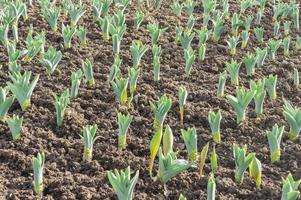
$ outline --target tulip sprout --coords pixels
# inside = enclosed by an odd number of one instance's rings
[[[171,129],[169,125],[167,125],[163,134],[163,155],[166,156],[171,153],[173,152],[173,143],[174,137]]]
[[[237,89],[236,93],[236,97],[235,97],[231,95],[227,95],[227,100],[234,110],[237,116],[237,122],[238,124],[243,121],[245,120],[246,111],[247,107],[253,98],[255,94],[255,91],[249,91],[243,88],[239,89]]]
[[[47,73],[50,75],[54,72],[62,58],[62,54],[61,51],[57,51],[55,48],[51,47],[50,46],[48,50],[45,54],[41,61],[40,61],[46,68]]]
[[[250,33],[248,31],[244,30],[243,32],[242,30],[242,36],[241,34],[242,39],[241,48],[243,49],[247,47],[247,44],[249,39]]]
[[[22,129],[23,117],[20,118],[19,116],[15,115],[12,116],[14,117],[7,119],[7,123],[13,138],[13,140],[17,140],[20,139]]]
[[[199,169],[199,175],[202,176],[203,176],[203,173],[206,159],[209,147],[209,141],[203,148],[200,154],[199,163],[199,167],[198,165]]]
[[[258,27],[254,28],[254,33],[257,40],[257,42],[262,43],[264,43],[264,38],[263,40],[264,33],[264,29],[261,27]]]
[[[265,78],[265,86],[267,90],[269,96],[271,100],[276,100],[277,96],[276,88],[277,80],[277,75],[272,75],[273,74],[269,75],[269,76]]]
[[[242,61],[244,64],[246,68],[246,71],[248,76],[256,74],[255,73],[256,57],[254,56],[255,55],[248,52],[246,55],[246,56],[243,57]]]
[[[284,32],[285,36],[289,35],[291,23],[291,21],[285,21],[284,24]]]
[[[216,187],[215,178],[214,180],[214,176],[215,175],[211,174],[208,180],[207,187],[207,200],[215,200]]]
[[[180,109],[179,114],[180,112],[180,118],[181,124],[183,124],[184,118],[184,107],[186,103],[186,100],[188,93],[185,87],[184,86],[180,86],[178,90],[178,94],[179,102]]]
[[[173,2],[170,7],[171,7],[173,14],[174,14],[179,17],[181,16],[182,8],[183,8],[183,4],[182,4],[178,2],[180,1],[177,0],[173,1]]]
[[[38,196],[42,196],[43,190],[43,171],[45,160],[45,156],[44,152],[37,154],[37,157],[33,157],[32,160],[32,166],[34,174],[34,183],[33,181],[34,186],[34,190],[35,192]]]
[[[92,125],[94,126],[88,125],[83,128],[82,142],[84,146],[83,159],[84,161],[88,161],[88,162],[92,160],[93,152],[93,147],[94,143],[98,138],[99,137],[95,137],[97,129],[97,125],[96,124]]]
[[[290,127],[290,130],[288,135],[290,140],[295,141],[298,137],[300,133],[301,127],[301,109],[298,107],[293,107],[288,101],[284,100],[284,104],[283,109],[284,107],[283,115],[287,121]]]
[[[250,177],[254,179],[256,183],[256,186],[259,190],[261,185],[262,169],[262,165],[260,161],[255,157],[257,156],[254,156],[252,161],[249,166],[249,173]]]
[[[8,87],[9,89],[16,97],[18,101],[21,106],[21,109],[24,111],[31,106],[31,97],[34,89],[39,79],[39,75],[36,75],[32,82],[30,82],[31,74],[31,72],[27,72],[26,70],[23,75],[20,73],[14,74],[9,76],[11,77],[12,83],[8,82]]]
[[[98,22],[100,27],[102,31],[102,36],[105,41],[108,41],[110,38],[109,30],[111,25],[110,18],[109,16],[105,16],[104,18],[98,18]]]
[[[181,34],[179,38],[181,43],[181,44],[184,49],[185,50],[189,48],[192,41],[195,35],[195,33],[189,33],[184,31],[182,35]]]
[[[151,140],[150,144],[150,148],[151,156],[149,168],[150,176],[152,176],[152,172],[155,156],[156,156],[159,149],[163,132],[163,124],[165,120],[166,116],[172,105],[172,101],[165,95],[164,95],[160,97],[160,99],[156,103],[152,103],[151,101],[151,108],[155,116],[153,125],[155,129],[155,134]]]
[[[215,145],[214,143],[213,148],[210,159],[210,163],[212,172],[215,173],[217,172],[218,168],[217,154],[216,153]]]
[[[77,31],[77,37],[79,38],[81,46],[87,46],[87,37],[86,37],[88,30],[86,27],[82,26],[80,26]]]
[[[289,56],[289,51],[291,38],[292,37],[288,36],[284,38],[283,41],[284,56]]]
[[[73,72],[72,71],[71,80],[71,98],[73,98],[77,97],[79,88],[81,82],[82,76],[83,78],[83,73],[81,69],[77,70],[79,71]]]
[[[248,153],[250,154],[246,155],[247,150],[247,146],[245,145],[241,148],[236,144],[234,144],[233,147],[233,153],[235,161],[236,168],[235,171],[235,181],[237,184],[241,184],[243,181],[244,176],[244,172],[246,171],[253,160],[255,156],[255,153]]]
[[[63,95],[59,96],[55,95],[55,102],[56,116],[57,125],[58,127],[62,126],[65,113],[66,108],[70,101],[69,94],[69,90],[65,90],[62,94]]]
[[[276,40],[270,39],[268,42],[268,47],[270,55],[273,61],[274,59],[275,61],[276,55],[276,53],[280,46],[281,46],[282,42],[281,40]]]
[[[236,48],[239,42],[239,36],[233,36],[228,38],[230,39],[226,41],[230,49],[230,53],[232,56],[236,55]]]
[[[64,41],[64,45],[66,49],[72,48],[71,47],[71,41],[73,36],[76,32],[76,26],[68,26],[70,25],[64,26],[66,25],[62,24],[62,33]]]
[[[139,30],[139,28],[144,19],[144,15],[143,11],[139,10],[137,11],[136,12],[134,18],[134,26],[136,30]]]
[[[197,138],[196,129],[194,128],[188,128],[187,130],[183,129],[181,129],[181,134],[188,152],[188,156],[189,160],[194,161],[196,161],[198,158],[197,142]]]
[[[137,83],[140,72],[140,69],[137,69],[132,67],[128,69],[129,78],[130,92],[131,95],[130,102],[132,102],[134,95],[134,94],[136,91]]]
[[[278,37],[279,36],[280,22],[276,21],[275,23],[274,21],[273,32],[274,37]]]
[[[262,67],[266,58],[268,52],[267,48],[261,49],[259,48],[254,49],[256,50],[256,63],[257,67]]]
[[[130,125],[131,121],[132,123],[133,116],[129,115],[123,115],[122,113],[118,113],[118,125],[119,129],[118,140],[118,148],[120,149],[124,149],[126,146],[126,140],[128,129]]]
[[[127,92],[128,82],[128,78],[125,79],[121,78],[116,78],[115,81],[112,82],[112,85],[114,92],[115,93],[117,98],[119,102],[122,106],[126,105],[127,99],[128,97]]]
[[[225,85],[228,75],[227,76],[227,71],[225,71],[221,73],[220,72],[218,84],[217,95],[219,97],[223,97],[224,95],[224,91]]]
[[[282,177],[283,184],[282,189],[282,193],[281,200],[297,200],[300,193],[298,189],[299,186],[301,182],[301,179],[296,181],[294,180],[292,174],[291,176],[290,172],[286,179],[283,179]]]
[[[195,52],[190,46],[188,49],[184,49],[185,66],[185,75],[188,77],[190,75],[191,71],[195,58]]]
[[[221,142],[220,128],[220,124],[222,117],[220,109],[218,112],[210,111],[208,115],[208,119],[211,130],[212,137],[214,142],[219,143]]]
[[[86,79],[88,83],[88,85],[89,87],[93,87],[95,85],[95,81],[93,73],[93,66],[92,62],[88,59],[86,59],[82,64],[82,69],[84,73]]]
[[[164,156],[162,152],[162,150],[160,147],[159,154],[159,162],[158,177],[161,183],[165,184],[167,182],[172,178],[178,174],[188,169],[193,165],[187,161],[183,159],[177,159],[176,155],[177,154],[173,152],[168,154],[169,155]]]
[[[259,122],[260,120],[260,115],[262,115],[263,111],[263,105],[266,92],[265,91],[265,80],[263,79],[264,80],[259,79],[256,83],[256,81],[251,81],[250,84],[250,89],[254,92],[255,92],[254,98],[255,104],[255,111],[257,115],[256,122]]]
[[[227,72],[228,72],[231,78],[231,84],[235,86],[238,86],[239,84],[239,68],[240,70],[241,63],[238,63],[235,59],[235,61],[232,59],[231,58],[231,62],[225,62]]]
[[[151,34],[151,41],[152,45],[157,44],[158,41],[161,34],[162,34],[168,29],[166,28],[159,28],[159,25],[155,23],[151,24],[148,24],[147,27],[148,30]]]
[[[7,96],[9,89],[8,87],[3,87],[5,88],[0,87],[0,119],[1,121],[5,121],[6,120],[6,116],[8,111],[12,104],[15,98],[14,96],[7,97]]]
[[[294,68],[293,73],[293,82],[295,87],[298,87],[299,85],[299,73],[298,69]]]
[[[138,181],[139,174],[139,170],[137,170],[133,178],[131,180],[131,172],[130,167],[128,167],[124,170],[117,170],[116,168],[114,172],[110,171],[108,171],[107,175],[110,182],[115,192],[120,200],[132,200],[133,198],[133,193],[135,186]]]
[[[267,136],[269,145],[270,153],[271,162],[273,163],[279,161],[280,159],[281,153],[281,149],[280,145],[281,143],[282,137],[284,130],[284,126],[279,127],[277,126],[279,125],[275,124],[272,129],[271,131],[266,131]]]
[[[44,16],[46,20],[49,24],[52,30],[52,31],[56,32],[57,30],[57,22],[59,18],[61,12],[61,8],[59,7],[53,6],[49,7],[45,6],[44,8],[43,6],[42,13],[43,11],[43,16]]]
[[[131,67],[138,68],[140,65],[141,59],[142,57],[148,49],[149,48],[140,41],[135,40],[132,42],[132,46],[131,44],[130,49],[132,58],[132,62],[133,66]]]

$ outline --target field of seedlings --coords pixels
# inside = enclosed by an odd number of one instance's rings
[[[301,67],[301,38],[299,10],[299,0],[45,0],[0,0],[0,199],[98,200],[107,199],[129,200],[133,199],[206,200],[296,200],[300,198],[301,168],[301,147],[299,135],[301,128],[301,88],[299,78]]]

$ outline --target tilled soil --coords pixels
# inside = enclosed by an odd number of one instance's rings
[[[134,191],[136,199],[177,199],[181,192],[189,199],[206,199],[207,176],[210,172],[209,158],[205,167],[206,176],[200,177],[194,168],[176,176],[164,186],[150,178],[148,173],[149,155],[149,143],[153,134],[152,121],[153,117],[149,102],[157,100],[162,94],[166,94],[174,101],[165,123],[171,125],[175,138],[174,150],[179,152],[179,157],[184,159],[187,155],[184,143],[180,136],[180,128],[196,127],[198,135],[198,148],[200,149],[209,141],[212,149],[212,141],[207,116],[209,111],[221,109],[223,118],[221,123],[222,143],[216,146],[219,168],[215,176],[217,187],[217,199],[229,200],[234,199],[280,199],[282,182],[281,177],[286,177],[290,171],[296,179],[301,178],[301,147],[299,138],[296,142],[289,141],[287,136],[288,126],[282,115],[283,98],[290,100],[295,106],[301,106],[301,97],[300,88],[293,87],[292,70],[301,66],[300,53],[291,51],[289,57],[283,56],[282,46],[278,51],[276,60],[267,59],[263,68],[257,69],[254,76],[248,77],[243,66],[240,71],[240,85],[248,87],[250,80],[255,80],[270,74],[278,74],[277,86],[278,98],[272,103],[267,97],[264,104],[264,115],[260,124],[255,123],[256,116],[253,103],[249,107],[246,122],[237,126],[235,113],[225,99],[215,97],[219,73],[225,70],[224,62],[231,59],[224,35],[218,44],[208,41],[206,58],[204,62],[195,61],[190,78],[184,77],[184,53],[182,47],[174,43],[175,26],[185,26],[188,17],[184,15],[180,18],[174,17],[169,6],[172,1],[163,1],[161,9],[157,11],[148,11],[143,7],[146,17],[139,31],[133,31],[133,16],[136,10],[134,4],[127,9],[127,30],[121,44],[122,71],[125,77],[131,62],[129,47],[132,41],[138,39],[150,46],[150,35],[146,28],[148,22],[158,22],[161,27],[169,27],[161,37],[159,42],[162,46],[162,50],[160,82],[153,82],[152,55],[150,49],[143,58],[141,66],[142,72],[138,81],[137,91],[133,103],[134,109],[119,108],[111,87],[107,82],[110,67],[113,62],[112,44],[102,39],[100,27],[92,20],[91,8],[79,22],[88,28],[88,47],[81,47],[76,36],[72,42],[72,49],[62,49],[63,41],[60,31],[53,33],[44,19],[37,3],[28,10],[30,18],[27,22],[20,22],[19,31],[21,41],[19,48],[25,48],[24,42],[31,23],[37,32],[46,31],[46,48],[52,45],[63,52],[63,58],[58,67],[59,71],[50,77],[36,58],[28,64],[20,62],[23,68],[41,76],[32,96],[32,106],[23,113],[16,100],[8,113],[24,116],[23,130],[21,140],[13,143],[7,124],[0,124],[0,197],[4,199],[35,199],[32,186],[33,176],[31,160],[38,152],[45,151],[46,161],[44,172],[44,199],[117,199],[106,177],[107,170],[120,169],[130,166],[132,170],[140,170],[139,180]],[[60,94],[65,89],[71,87],[71,72],[81,68],[81,61],[87,58],[94,60],[95,87],[89,88],[85,82],[81,84],[78,97],[69,104],[63,126],[58,128],[56,124],[53,94]],[[243,184],[237,185],[234,181],[235,164],[232,153],[233,143],[249,145],[248,152],[255,152],[263,167],[262,188],[256,189],[254,181],[250,179],[246,172]],[[270,130],[275,123],[286,126],[282,144],[282,154],[280,162],[271,165],[267,139],[265,131]],[[80,137],[83,126],[94,123],[98,125],[97,135],[101,137],[94,144],[93,161],[89,163],[81,161],[83,148]],[[128,136],[127,148],[121,152],[117,148],[117,110],[131,113],[134,117]],[[189,93],[185,110],[184,126],[180,125],[178,116],[177,91],[180,84],[185,85]],[[272,8],[268,4],[261,24],[265,29],[265,42],[273,35],[273,26],[271,22]],[[2,87],[9,81],[6,50],[0,46],[0,61],[3,65],[0,74]],[[242,50],[238,47],[235,59],[241,59],[248,51],[253,52],[255,47],[264,45],[258,44],[252,33],[247,49]],[[194,28],[200,28],[202,20],[202,5],[198,2],[195,11],[196,23]],[[228,80],[226,86],[226,94],[235,94],[235,89]],[[239,7],[230,0],[230,13],[239,12]],[[248,10],[245,15],[255,15],[256,10]],[[197,36],[191,45],[196,49],[198,43]],[[59,24],[69,22],[62,16]],[[292,29],[292,39],[298,34]]]

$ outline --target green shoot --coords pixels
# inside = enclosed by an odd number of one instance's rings
[[[83,159],[85,161],[91,162],[90,161],[92,160],[93,152],[93,147],[94,143],[97,139],[99,137],[95,137],[97,129],[97,125],[96,124],[92,125],[94,126],[88,125],[83,128],[82,142],[84,146]]]
[[[128,130],[131,122],[132,122],[133,118],[134,117],[129,114],[127,115],[123,115],[122,113],[118,112],[118,126],[119,130],[118,139],[118,148],[120,149],[124,149],[126,146],[126,139]]]
[[[119,102],[122,106],[125,106],[128,99],[127,91],[128,83],[128,78],[125,79],[121,78],[116,78],[115,81],[112,81],[112,86],[115,94]]]
[[[12,133],[13,140],[17,140],[20,139],[22,129],[23,117],[20,118],[19,116],[15,115],[14,114],[12,118],[8,118],[7,123],[11,133]]]
[[[256,122],[260,122],[260,115],[262,115],[263,111],[263,105],[266,92],[265,91],[265,80],[263,79],[264,80],[259,79],[256,83],[256,81],[251,81],[250,83],[250,87],[251,91],[255,92],[254,98],[255,104],[255,111],[257,115]]]
[[[221,73],[220,72],[218,84],[217,95],[219,97],[223,97],[224,95],[224,91],[225,85],[228,75],[227,76],[227,71],[225,71]]]
[[[181,124],[183,124],[184,118],[184,106],[185,106],[188,93],[186,89],[183,85],[181,85],[178,90],[179,105],[180,109],[179,114],[180,112],[180,118]]]
[[[138,68],[140,65],[141,59],[142,57],[148,49],[148,46],[143,44],[141,41],[134,40],[132,43],[132,45],[130,47],[131,54],[132,60],[132,64],[133,66],[131,67]]]
[[[279,125],[275,124],[272,129],[271,131],[266,131],[270,151],[270,155],[271,161],[272,163],[276,162],[280,160],[281,153],[281,149],[280,145],[281,143],[282,137],[284,130],[284,126],[279,127],[277,126]]]
[[[267,90],[269,96],[271,100],[276,100],[277,98],[276,86],[277,82],[277,75],[272,75],[272,74],[267,77],[265,77],[265,86]]]
[[[245,120],[246,112],[247,107],[253,98],[255,94],[255,91],[249,91],[243,88],[239,89],[237,89],[236,93],[236,97],[235,97],[231,95],[227,95],[228,103],[231,105],[235,112],[237,117],[237,122],[238,124],[243,121]]]
[[[64,26],[66,25],[62,24],[62,33],[64,41],[64,45],[66,49],[72,48],[71,47],[71,41],[73,36],[76,32],[76,26],[68,26],[70,25]]]
[[[193,128],[188,128],[187,130],[183,129],[181,129],[181,132],[182,138],[184,141],[186,148],[188,152],[188,159],[192,161],[197,161],[198,157],[197,142],[197,137],[196,130],[193,126]]]
[[[171,129],[169,125],[167,125],[163,134],[163,155],[166,156],[171,153],[173,152],[173,143],[174,137]]]
[[[50,75],[54,72],[62,58],[62,54],[61,51],[57,51],[55,48],[51,47],[50,46],[47,52],[46,52],[44,56],[40,61],[46,68],[47,73]]]
[[[55,103],[54,103],[56,111],[56,117],[57,125],[58,127],[62,126],[65,113],[66,108],[70,101],[69,94],[69,90],[65,90],[60,97],[56,95],[54,96],[55,100]]]
[[[232,58],[231,61],[232,62],[225,62],[227,72],[229,73],[231,80],[231,84],[235,86],[238,86],[239,84],[239,70],[241,66],[241,63],[238,63],[235,59],[235,62]]]
[[[195,52],[190,46],[188,49],[184,49],[185,66],[185,75],[188,77],[190,75],[191,71],[195,58]]]
[[[83,78],[83,73],[81,69],[77,70],[79,71],[73,72],[72,71],[71,80],[71,98],[73,98],[77,97],[79,88],[81,82],[82,76]]]
[[[283,115],[288,123],[290,127],[290,130],[288,135],[290,140],[295,141],[298,137],[300,133],[301,127],[301,109],[298,107],[293,107],[288,101],[284,100],[284,104],[283,109],[284,107]]]
[[[37,157],[33,157],[32,160],[32,166],[34,174],[34,183],[33,181],[34,186],[34,190],[35,192],[38,196],[42,196],[43,190],[43,171],[45,160],[45,156],[44,152],[37,154]]]
[[[218,170],[218,164],[216,151],[215,146],[215,145],[214,143],[213,148],[210,159],[211,169],[213,173],[216,173]]]
[[[215,198],[216,189],[216,185],[215,181],[214,176],[215,175],[211,174],[208,180],[207,187],[207,200],[215,200],[216,196]]]
[[[199,175],[202,176],[203,176],[203,173],[206,159],[209,147],[209,141],[203,148],[200,154],[199,163],[199,167],[198,165],[199,169]]]
[[[256,56],[255,58],[254,54],[252,54],[248,52],[243,58],[242,61],[244,64],[246,68],[247,75],[250,76],[255,74]]]
[[[254,156],[252,161],[249,166],[249,173],[250,177],[254,179],[256,183],[256,187],[259,189],[260,189],[261,183],[262,171],[262,167],[261,162],[255,157],[257,156]]]
[[[93,87],[95,85],[95,81],[93,73],[93,66],[92,62],[88,59],[86,59],[82,64],[82,69],[84,73],[86,79],[88,83],[88,85],[89,87]]]
[[[220,128],[220,124],[222,117],[220,109],[218,112],[210,111],[208,115],[208,119],[211,130],[212,137],[214,142],[219,143],[221,142]]]
[[[12,104],[15,98],[15,97],[11,95],[12,96],[8,97],[7,96],[9,89],[8,87],[3,87],[5,88],[0,87],[0,119],[1,121],[5,121],[6,120],[6,116],[8,111]]]
[[[282,189],[282,193],[281,200],[297,200],[300,193],[298,189],[299,186],[301,182],[301,179],[296,181],[294,180],[292,174],[291,176],[290,172],[286,179],[283,179],[282,177],[283,184]]]
[[[114,190],[117,195],[119,200],[132,200],[133,198],[133,193],[135,186],[138,181],[139,174],[139,170],[137,170],[133,178],[131,180],[131,172],[130,167],[128,167],[124,170],[117,170],[116,168],[114,172],[108,171],[107,175],[110,182]]]
[[[255,156],[255,153],[250,153],[247,155],[246,156],[247,149],[247,145],[245,145],[241,148],[236,144],[234,144],[233,147],[233,153],[235,161],[236,168],[235,171],[235,182],[238,184],[242,184],[244,176],[244,172],[246,171],[253,160]]]

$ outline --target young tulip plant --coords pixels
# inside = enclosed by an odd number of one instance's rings
[[[176,26],[175,29],[175,34],[176,32],[175,37],[175,43],[178,44],[182,36],[182,35],[184,28],[181,26]],[[300,47],[299,50],[301,47],[301,42],[300,43]],[[299,40],[301,41],[301,39]]]
[[[148,46],[143,44],[141,41],[134,40],[132,43],[132,45],[130,47],[131,54],[132,60],[132,64],[133,66],[131,67],[138,68],[140,65],[141,59],[144,54],[145,54],[148,49]]]
[[[254,98],[255,106],[255,111],[257,115],[256,122],[259,123],[261,119],[261,115],[263,114],[263,107],[264,99],[266,94],[265,89],[265,80],[263,79],[264,80],[259,79],[258,81],[251,81],[250,83],[250,87],[251,91],[255,92]]]
[[[267,136],[269,145],[270,153],[271,162],[273,163],[276,162],[280,160],[281,153],[281,149],[280,145],[281,143],[282,137],[284,130],[284,126],[279,127],[277,124],[275,124],[272,129],[271,131],[266,131]]]
[[[201,152],[200,153],[198,166],[199,168],[199,174],[200,176],[204,176],[203,171],[204,173],[204,168],[206,159],[207,157],[209,146],[209,141],[203,148]]]
[[[258,68],[262,67],[266,58],[268,51],[267,47],[262,49],[258,48],[254,49],[256,50],[256,65]]]
[[[241,0],[240,3],[240,14],[244,14],[247,9],[252,7],[254,4],[252,0]]]
[[[45,19],[48,23],[50,26],[52,31],[55,32],[57,31],[57,23],[61,12],[61,8],[53,5],[49,7],[48,6],[44,6],[42,9],[42,12]]]
[[[130,94],[131,96],[129,100],[129,103],[131,103],[134,97],[134,93],[136,92],[137,84],[138,79],[140,74],[140,69],[137,69],[132,67],[128,69],[130,90]]]
[[[248,46],[247,45],[249,39],[250,33],[248,31],[244,30],[243,29],[241,36],[242,37],[241,48],[244,49]]]
[[[62,32],[64,43],[64,47],[67,49],[71,48],[72,44],[71,45],[71,41],[73,37],[76,32],[77,28],[76,30],[76,26],[68,26],[70,25],[64,26],[66,25],[62,24]]]
[[[143,11],[139,10],[137,11],[136,12],[134,18],[134,26],[137,32],[139,30],[140,26],[144,19],[144,15]]]
[[[294,49],[296,51],[300,50],[301,48],[301,36],[297,35],[295,44]],[[1,32],[1,25],[0,27],[0,34]],[[0,37],[1,39],[1,35]]]
[[[117,195],[117,196],[119,200],[132,200],[133,198],[133,194],[135,186],[138,181],[139,174],[139,170],[137,170],[134,176],[134,177],[131,178],[131,172],[130,167],[128,167],[124,170],[119,170],[115,169],[114,172],[110,171],[109,170],[107,174],[110,184],[112,185],[113,189]]]
[[[115,57],[119,57],[120,49],[121,42],[126,29],[126,25],[124,24],[123,26],[119,26],[115,27],[116,26],[111,25],[110,32],[112,36],[113,52],[115,56]]]
[[[228,76],[227,71],[225,71],[219,74],[219,78],[217,92],[217,97],[223,97],[224,95],[224,90],[226,81]]]
[[[163,134],[163,143],[162,141],[163,145],[162,149],[163,151],[163,155],[166,156],[171,153],[173,152],[173,143],[174,139],[173,139],[174,137],[171,129],[169,125],[167,125]]]
[[[255,72],[256,58],[254,54],[248,52],[243,58],[242,61],[244,64],[246,68],[247,75],[250,76],[255,74]]]
[[[7,45],[7,52],[8,56],[9,64],[13,64],[17,65],[17,61],[21,55],[22,53],[21,51],[16,48],[16,41],[12,41],[14,42],[8,42]]]
[[[301,109],[298,107],[294,107],[286,100],[284,100],[284,104],[283,109],[284,107],[283,115],[287,121],[290,127],[290,130],[288,135],[290,140],[294,141],[297,140],[301,130]]]
[[[71,24],[69,24],[73,27],[76,26],[81,17],[86,13],[84,12],[86,12],[84,7],[81,3],[81,0],[78,4],[73,4],[72,2],[68,8],[68,13],[70,17],[71,21]]]
[[[198,159],[197,139],[197,137],[196,130],[193,126],[193,128],[188,128],[187,130],[183,129],[181,129],[181,132],[182,138],[184,141],[186,148],[188,152],[188,159],[191,161],[197,161]]]
[[[213,25],[213,30],[212,39],[214,42],[218,42],[220,38],[226,27],[224,24],[223,20],[220,16],[220,18],[216,18],[218,19],[212,21]]]
[[[288,36],[290,32],[291,22],[292,21],[285,21],[283,25],[284,25],[284,35],[287,36]]]
[[[114,61],[110,69],[110,72],[108,76],[108,83],[110,83],[116,79],[116,78],[120,78],[121,74],[121,70],[120,69],[122,61],[119,57],[115,57],[114,60]]]
[[[189,49],[190,46],[193,39],[195,35],[195,33],[190,33],[183,31],[182,36],[181,34],[179,38],[181,43],[181,44],[184,50]]]
[[[157,44],[160,36],[162,34],[168,29],[166,28],[159,28],[159,25],[155,23],[151,24],[148,24],[147,27],[148,30],[151,34],[151,41],[152,45]]]
[[[62,58],[62,54],[61,51],[57,51],[54,47],[49,47],[49,48],[42,59],[40,61],[46,68],[48,75],[50,75],[54,72]]]
[[[76,98],[78,94],[79,87],[81,83],[81,80],[83,76],[83,73],[81,69],[77,70],[76,72],[72,72],[71,79],[71,98]]]
[[[190,15],[188,20],[184,31],[188,33],[191,33],[195,24],[195,17],[192,15]]]
[[[102,36],[105,41],[108,41],[110,39],[110,35],[109,31],[111,24],[111,20],[110,16],[106,16],[102,18],[98,18],[98,22],[100,27],[102,31]]]
[[[215,195],[216,197],[215,193],[216,195],[216,185],[215,181],[214,176],[212,173],[208,179],[207,188],[207,200],[214,200],[216,199]]]
[[[294,68],[293,73],[293,83],[295,87],[298,87],[300,83],[299,78],[299,73],[298,69]]]
[[[283,41],[284,56],[289,56],[289,50],[290,46],[291,38],[292,37],[288,36],[284,38]]]
[[[300,193],[298,189],[301,182],[301,179],[296,181],[295,181],[293,177],[289,172],[289,174],[286,179],[283,179],[282,177],[283,184],[282,189],[282,193],[281,200],[297,200],[298,198]]]
[[[215,145],[214,143],[213,148],[210,159],[210,164],[212,172],[212,173],[216,173],[218,170],[218,164],[216,150]]]
[[[83,158],[84,161],[88,161],[88,162],[92,160],[93,154],[93,146],[95,142],[95,141],[99,138],[94,136],[96,136],[97,126],[96,124],[92,125],[94,126],[88,125],[83,128],[82,142],[84,147]]]
[[[281,46],[282,42],[282,40],[278,40],[270,39],[268,42],[268,48],[270,56],[273,59],[271,60],[275,60],[276,58],[276,53],[280,46]]]
[[[105,0],[101,1],[97,0],[92,0],[91,5],[92,3],[92,11],[95,22],[99,17],[104,16],[106,16],[108,13],[110,6],[113,2],[112,0]]]
[[[260,160],[257,159],[255,155],[254,155],[253,159],[249,166],[249,173],[250,177],[254,179],[256,183],[256,187],[259,189],[260,189],[262,180],[261,181],[262,173],[262,165],[260,161]]]
[[[255,29],[254,27],[254,32],[257,42],[262,43],[264,43],[264,28],[262,27],[256,27]]]
[[[245,172],[249,167],[255,156],[255,153],[248,153],[250,154],[246,155],[247,150],[247,146],[245,145],[241,148],[236,144],[234,144],[233,147],[233,153],[235,161],[236,168],[235,171],[235,182],[238,184],[242,184],[244,178],[244,174]]]
[[[188,169],[194,165],[192,164],[186,160],[182,159],[177,159],[176,154],[177,153],[172,152],[166,155],[163,155],[162,150],[160,147],[158,156],[159,158],[159,167],[157,176],[161,183],[164,184],[166,183],[178,174]]]
[[[45,156],[44,152],[37,154],[37,157],[33,157],[32,160],[32,166],[34,174],[34,183],[33,181],[34,189],[35,193],[39,196],[42,196],[43,190],[43,172],[45,161]]]
[[[228,45],[228,46],[230,49],[230,55],[234,56],[235,54],[236,56],[236,48],[239,42],[240,37],[238,36],[231,36],[233,37],[228,37],[230,38],[226,41]]]
[[[126,146],[126,139],[128,130],[131,122],[132,122],[133,118],[134,117],[129,114],[127,115],[123,115],[122,113],[118,113],[118,126],[119,130],[118,139],[118,148],[120,149],[124,149]]]
[[[114,92],[115,93],[117,98],[119,102],[122,106],[125,106],[128,100],[127,90],[128,84],[128,78],[116,78],[115,81],[112,81],[112,85]]]
[[[14,114],[12,118],[8,118],[7,121],[8,126],[13,138],[13,140],[17,140],[20,139],[21,135],[23,119],[23,117],[20,118],[19,116],[15,115]]]
[[[246,116],[246,110],[249,104],[253,98],[255,94],[255,91],[250,91],[243,88],[239,89],[237,89],[236,93],[236,97],[235,97],[231,95],[227,95],[227,99],[229,104],[231,105],[234,110],[236,114],[237,120],[236,119],[237,123],[238,124],[245,120]]]
[[[277,98],[276,86],[277,82],[277,75],[272,75],[273,74],[269,75],[270,76],[264,78],[265,80],[265,86],[269,96],[272,101],[276,100]]]
[[[219,143],[221,142],[220,128],[220,124],[222,117],[220,109],[219,111],[215,112],[214,111],[210,111],[208,115],[208,119],[211,130],[212,136],[214,142]]]
[[[95,82],[93,70],[93,66],[92,62],[88,59],[86,59],[82,64],[82,69],[84,73],[86,79],[89,87],[93,87],[95,84]]]
[[[181,14],[183,6],[184,6],[182,2],[181,4],[178,0],[175,0],[170,6],[174,15],[178,16],[176,17],[181,17]]]
[[[245,29],[245,31],[249,32],[251,30],[251,26],[253,21],[253,17],[251,16],[247,16],[249,17],[246,17],[243,23],[243,25]]]
[[[6,47],[8,42],[9,42],[8,38],[9,24],[0,24],[0,40],[4,47]]]
[[[160,99],[156,103],[152,103],[151,101],[151,108],[155,116],[153,125],[155,129],[155,133],[150,143],[150,149],[151,155],[149,169],[150,174],[152,177],[152,172],[154,161],[155,158],[159,149],[163,132],[163,124],[165,120],[166,116],[172,105],[172,101],[165,95],[164,95],[160,97]]]
[[[66,108],[70,101],[70,99],[69,90],[65,90],[61,95],[61,96],[54,95],[55,101],[54,106],[55,104],[56,114],[56,118],[57,126],[60,127],[62,126],[65,113]]]
[[[242,25],[242,21],[240,19],[240,15],[236,13],[234,13],[231,20],[231,32],[233,36],[237,36],[238,35],[238,31],[241,25]]]
[[[25,42],[26,44],[26,48],[27,48],[26,52],[26,56],[23,58],[24,62],[28,63],[29,62],[39,53],[42,55],[44,53],[45,39],[45,32],[38,33],[35,37],[32,36],[33,32],[33,31],[32,27],[29,31],[28,35]]]
[[[196,2],[193,0],[189,0],[191,1],[185,1],[184,4],[184,8],[188,16],[192,15],[194,11],[195,5],[196,7]]]
[[[159,81],[160,79],[160,62],[161,50],[161,46],[159,46],[155,44],[154,44],[152,49],[153,55],[153,59],[154,75],[154,81]]]
[[[190,46],[188,49],[184,49],[185,66],[185,75],[188,77],[190,75],[194,61],[196,56],[195,57],[195,52]]]
[[[6,120],[7,114],[7,113],[13,102],[15,98],[15,97],[11,95],[10,97],[7,97],[8,91],[9,93],[9,88],[7,87],[0,87],[0,120],[4,122]]]
[[[239,84],[239,70],[241,66],[241,63],[239,63],[235,60],[231,59],[231,62],[225,62],[227,72],[229,73],[231,80],[231,84],[235,86],[238,86]]]
[[[203,10],[204,11],[203,14],[203,26],[207,27],[210,17],[210,13],[214,11],[216,6],[216,1],[214,0],[202,0]]]
[[[280,22],[276,21],[275,23],[274,21],[273,32],[274,37],[279,37],[279,34],[280,30],[279,32],[280,28]]]
[[[87,35],[88,29],[86,27],[82,26],[80,26],[77,30],[76,35],[77,33],[77,36],[80,41],[80,45],[83,46],[87,46]]]
[[[181,85],[178,90],[179,105],[180,109],[179,111],[180,115],[180,121],[183,126],[184,116],[184,106],[185,106],[188,93],[185,87]]]
[[[21,109],[24,111],[31,106],[31,97],[34,89],[39,79],[39,74],[35,76],[35,77],[32,82],[30,82],[31,74],[31,72],[27,72],[26,70],[23,75],[20,73],[15,73],[12,75],[10,75],[10,79],[12,80],[12,84],[11,82],[7,82],[9,90],[12,92],[17,99],[20,105],[21,105]]]

